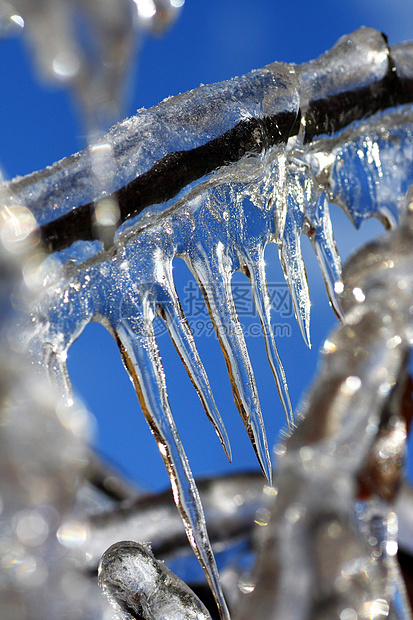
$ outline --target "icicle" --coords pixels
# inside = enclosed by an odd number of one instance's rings
[[[165,269],[161,276],[163,283],[162,295],[155,296],[160,307],[160,314],[165,321],[172,340],[198,394],[207,415],[215,429],[229,461],[231,461],[231,450],[229,440],[222,419],[216,406],[207,375],[197,350],[193,336],[173,285],[171,263],[160,258],[159,270]]]
[[[259,174],[256,181],[247,185],[247,190],[239,188],[237,184],[233,184],[233,191],[228,191],[226,204],[230,205],[230,215],[225,221],[226,233],[228,237],[226,243],[238,258],[238,268],[246,273],[250,280],[254,304],[260,319],[266,344],[267,354],[277,386],[288,424],[293,426],[293,415],[285,373],[275,343],[274,335],[270,323],[271,310],[265,273],[264,254],[267,241],[281,238],[284,232],[288,191],[286,182],[287,178],[284,153],[280,152],[274,161],[271,156],[265,157],[269,171],[262,179]]]
[[[292,618],[297,619],[341,617],[350,608],[358,618],[370,617],[376,613],[399,619],[411,617],[397,561],[397,521],[393,503],[402,473],[401,463],[406,446],[406,425],[411,417],[411,382],[408,371],[408,358],[412,343],[413,231],[413,187],[406,197],[405,209],[398,229],[370,244],[354,255],[344,270],[342,304],[346,319],[326,340],[320,374],[306,400],[306,406],[296,430],[286,442],[278,446],[277,479],[277,494],[272,503],[267,527],[262,529],[259,558],[250,579],[256,586],[240,598],[236,619]],[[272,575],[272,587],[268,588],[268,575]]]
[[[209,253],[205,253],[205,248],[192,248],[188,253],[188,263],[196,278],[201,288],[224,355],[230,377],[235,402],[257,455],[261,467],[268,480],[271,480],[271,466],[263,420],[255,380],[242,329],[236,310],[231,290],[232,260],[219,240],[215,249],[211,248]]]
[[[256,261],[249,261],[247,264],[248,273],[251,283],[254,302],[256,309],[262,325],[265,340],[268,359],[275,379],[280,397],[288,423],[291,428],[294,426],[294,418],[284,369],[278,353],[270,320],[271,308],[266,280],[263,247],[257,250],[258,257]]]
[[[342,318],[343,315],[338,297],[336,291],[340,289],[335,285],[341,283],[341,262],[334,239],[333,234],[327,199],[324,194],[320,194],[317,200],[312,201],[306,211],[306,216],[308,219],[308,230],[307,234],[311,242],[316,255],[325,284],[329,300],[338,317]]]
[[[397,125],[391,129],[392,139],[390,143],[387,125],[380,118],[376,124],[365,128],[361,136],[354,137],[333,150],[334,158],[330,177],[331,201],[344,207],[357,228],[365,218],[376,216],[392,228],[397,224],[400,205],[394,196],[403,196],[408,189],[412,163],[412,124],[405,111],[395,112],[392,121]],[[393,147],[393,140],[399,145],[396,153]]]
[[[306,273],[301,251],[300,235],[304,224],[305,202],[305,179],[297,171],[295,175],[291,175],[284,231],[279,246],[280,261],[283,269],[285,278],[290,291],[296,318],[306,345],[311,349],[311,344],[309,327],[310,321],[310,300]]]
[[[169,405],[163,368],[156,341],[152,323],[154,315],[145,299],[140,308],[136,299],[128,297],[123,299],[121,311],[122,323],[116,327],[116,335],[119,341],[125,365],[131,377],[138,395],[142,409],[154,435],[169,475],[175,500],[185,525],[189,541],[204,570],[223,619],[229,617],[219,580],[218,572],[207,534],[204,516],[199,496]]]

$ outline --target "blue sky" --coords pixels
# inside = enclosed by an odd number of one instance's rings
[[[280,0],[210,0],[206,2],[187,0],[179,20],[163,39],[144,39],[138,66],[132,73],[130,97],[126,112],[129,117],[137,108],[154,105],[162,99],[205,83],[220,81],[265,65],[275,60],[300,63],[313,58],[332,46],[339,37],[365,24],[387,33],[391,44],[413,37],[413,5],[410,1],[376,2],[369,0],[336,1]],[[69,353],[69,368],[74,386],[96,418],[96,442],[100,450],[140,484],[149,488],[161,488],[169,484],[156,445],[147,427],[128,378],[121,364],[115,344],[101,326],[91,325]],[[0,50],[0,73],[2,77],[2,96],[0,100],[0,164],[9,177],[32,172],[84,147],[83,130],[73,110],[70,97],[63,91],[38,84],[31,62],[31,56],[21,39],[3,41]],[[232,445],[234,464],[229,465],[167,336],[160,337],[160,346],[165,362],[171,404],[193,471],[197,475],[257,468],[255,458],[232,400],[222,355],[213,335],[204,334],[199,341],[199,349],[210,377],[218,405],[227,427]],[[281,356],[287,373],[293,404],[298,404],[315,371],[318,348],[336,319],[327,303],[323,285],[311,248],[303,242],[308,267],[312,304],[312,351],[307,351],[294,320],[277,314],[276,321],[290,326],[278,342]],[[256,374],[270,445],[285,421],[275,386],[268,367],[262,338],[250,335],[247,339]],[[334,209],[337,243],[343,256],[370,235],[375,235],[382,229],[377,222],[369,222],[357,234],[342,213]],[[276,287],[283,279],[274,248],[267,257],[269,283]],[[184,299],[189,274],[179,261],[175,269],[178,290]],[[247,329],[254,324],[254,318],[245,317]]]

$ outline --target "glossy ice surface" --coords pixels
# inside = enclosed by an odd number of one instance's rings
[[[99,568],[99,583],[104,592],[114,605],[118,604],[118,616],[127,620],[140,614],[145,618],[156,620],[165,620],[170,617],[179,620],[210,620],[210,615],[205,607],[196,597],[184,582],[179,579],[166,567],[164,563],[155,559],[149,547],[132,541],[123,541],[112,545],[103,555]]]

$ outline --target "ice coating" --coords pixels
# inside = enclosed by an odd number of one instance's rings
[[[112,605],[117,612],[117,616],[123,620],[131,620],[138,617],[147,620],[164,620],[168,619],[181,620],[212,620],[206,608],[185,583],[177,577],[161,562],[155,559],[149,546],[129,541],[123,541],[111,546],[103,555],[99,568],[99,584]]]
[[[166,320],[168,329],[204,405],[228,454],[230,450],[223,424],[214,404],[208,381],[174,289],[170,263],[176,255],[185,258],[201,287],[226,358],[235,400],[264,472],[271,478],[268,450],[255,380],[244,337],[234,305],[230,285],[232,273],[241,269],[250,278],[254,300],[264,328],[268,326],[270,313],[263,261],[266,244],[276,241],[303,337],[309,345],[309,295],[299,235],[308,234],[316,251],[330,296],[335,304],[335,285],[342,277],[329,219],[327,201],[332,199],[344,206],[357,223],[365,217],[390,213],[397,219],[400,192],[412,182],[411,107],[406,99],[385,108],[386,78],[391,56],[382,36],[366,28],[349,36],[362,71],[353,79],[354,55],[343,56],[343,42],[316,66],[319,75],[329,75],[333,58],[340,58],[350,78],[324,92],[326,108],[337,94],[369,88],[369,109],[355,105],[356,116],[346,112],[338,124],[316,122],[311,143],[304,140],[311,79],[310,70],[276,63],[241,78],[206,87],[170,99],[114,128],[100,145],[114,152],[117,167],[103,190],[96,183],[90,150],[67,159],[46,170],[9,184],[17,199],[31,208],[38,219],[44,246],[61,248],[45,261],[43,270],[44,293],[33,308],[34,323],[28,346],[40,366],[43,362],[67,399],[71,396],[65,368],[66,350],[90,320],[100,320],[115,336],[170,475],[174,494],[191,542],[209,578],[222,613],[226,613],[196,487],[169,407],[163,368],[151,322],[157,314]],[[116,192],[123,223],[108,250],[93,236],[92,201],[104,198],[107,192]],[[272,333],[265,329],[267,350],[287,417],[293,420],[287,385]],[[365,175],[369,206],[364,211],[350,191],[360,170],[349,165],[356,159]],[[374,191],[375,180],[397,184],[397,191],[383,197]],[[409,79],[408,46],[400,63],[404,78]],[[395,175],[394,162],[402,148],[403,157]],[[369,119],[372,100],[378,114]]]
[[[294,70],[282,63],[274,63],[268,67],[239,78],[212,85],[206,85],[194,90],[165,100],[153,108],[138,110],[137,114],[113,127],[101,142],[101,149],[109,148],[113,150],[116,163],[116,172],[103,194],[97,191],[91,172],[90,154],[88,150],[65,159],[44,170],[14,181],[13,188],[25,203],[29,203],[39,223],[43,225],[78,207],[119,189],[153,169],[156,163],[171,154],[188,152],[222,137],[242,123],[240,129],[253,123],[253,119],[261,119],[266,115],[275,117],[286,112],[292,123],[298,111],[299,103]],[[242,144],[242,132],[236,147],[252,148],[252,152],[258,153],[263,149],[261,130],[260,123],[251,126],[258,131],[246,145]],[[155,213],[164,211],[172,204],[151,204]],[[238,153],[229,153],[223,144],[221,158],[234,156]],[[146,213],[143,224],[147,222],[154,213]],[[183,187],[185,195],[192,187],[192,182],[188,188]],[[214,143],[212,151],[220,146]],[[278,132],[276,127],[272,130],[277,136]]]
[[[368,93],[373,96],[384,87],[382,83],[389,71],[389,55],[387,42],[383,34],[371,29],[362,29],[350,36],[341,37],[334,47],[316,59],[305,64],[298,68],[298,72],[300,83],[300,104],[306,110],[301,132],[299,139],[305,144],[311,141],[314,136],[319,134],[321,127],[323,133],[330,135],[346,125],[346,116],[348,112],[345,108],[338,114],[327,117],[327,106],[339,105],[340,99],[351,98],[350,93],[355,93],[360,104],[363,97]],[[347,70],[351,67],[351,73]]]

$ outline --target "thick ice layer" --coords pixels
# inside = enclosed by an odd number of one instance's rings
[[[253,370],[231,291],[231,275],[241,269],[250,279],[255,304],[264,328],[269,359],[286,414],[292,425],[292,413],[285,376],[270,326],[270,311],[263,259],[267,243],[276,242],[302,335],[309,346],[310,302],[300,243],[301,234],[308,234],[316,252],[330,298],[340,314],[336,293],[342,272],[329,217],[329,199],[343,206],[357,225],[365,217],[378,216],[392,224],[397,221],[400,196],[413,181],[411,47],[397,48],[394,60],[382,35],[364,28],[339,42],[329,53],[303,67],[275,63],[246,76],[179,95],[114,127],[97,150],[113,150],[117,167],[114,175],[110,172],[105,192],[111,191],[118,202],[121,221],[113,245],[106,251],[95,237],[93,201],[104,197],[91,166],[91,151],[75,155],[42,172],[11,182],[9,189],[37,215],[43,245],[54,253],[43,264],[44,292],[33,308],[33,324],[28,335],[29,347],[37,363],[45,365],[65,396],[71,395],[65,367],[67,349],[91,320],[101,321],[115,337],[170,476],[176,502],[183,518],[189,539],[206,573],[224,617],[226,613],[197,490],[169,406],[164,373],[152,322],[157,315],[163,318],[191,379],[228,455],[231,451],[225,429],[215,405],[207,377],[174,288],[171,264],[175,255],[184,258],[200,286],[225,357],[235,401],[264,473],[270,479],[271,469],[263,421]],[[338,78],[331,69],[336,60],[342,68]]]

